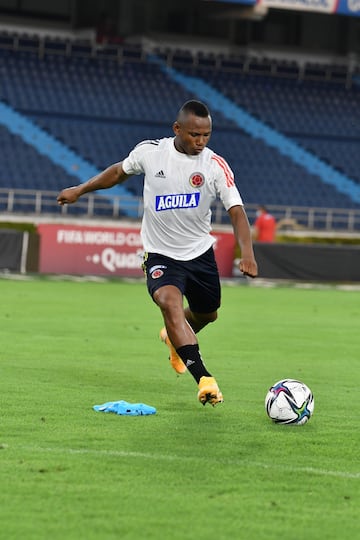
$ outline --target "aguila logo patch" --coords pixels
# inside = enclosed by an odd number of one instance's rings
[[[205,181],[204,175],[203,174],[199,172],[196,172],[192,174],[189,179],[190,185],[195,188],[198,188],[202,187]]]
[[[200,196],[200,192],[193,192],[191,193],[179,194],[157,195],[155,201],[155,208],[157,212],[167,210],[180,209],[195,208],[199,206]]]

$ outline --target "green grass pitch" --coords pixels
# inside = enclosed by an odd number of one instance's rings
[[[1,477],[0,504],[0,537],[6,540],[141,540],[145,539],[184,540],[276,540],[340,540],[359,537],[360,480],[359,463],[359,350],[360,292],[329,288],[223,286],[223,299],[218,321],[203,330],[199,337],[203,358],[220,385],[226,402],[216,407],[202,407],[197,400],[197,386],[189,374],[178,377],[168,364],[166,348],[157,337],[161,324],[160,312],[148,296],[144,283],[40,280],[1,279],[0,284],[0,458]],[[275,425],[265,416],[264,398],[270,384],[287,377],[302,379],[315,393],[315,413],[309,423],[300,427]],[[158,414],[146,417],[125,417],[93,411],[92,405],[118,399],[155,405]]]

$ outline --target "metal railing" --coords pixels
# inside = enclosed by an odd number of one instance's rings
[[[360,236],[360,209],[329,208],[325,207],[311,207],[291,206],[267,205],[269,212],[275,217],[279,234],[289,231],[296,231],[300,233],[305,233],[311,231],[316,231],[332,233],[347,233],[352,234],[356,233]],[[255,220],[257,207],[256,205],[247,205],[246,208],[250,221]]]
[[[269,57],[264,57],[263,53],[252,50],[251,54],[247,52],[220,52],[215,50],[206,52],[187,43],[185,49],[183,44],[169,42],[165,47],[147,38],[136,44],[127,43],[117,44],[98,44],[95,40],[95,36],[71,37],[67,34],[62,37],[58,37],[46,35],[30,35],[14,32],[5,32],[0,30],[0,49],[35,53],[41,58],[51,55],[58,55],[115,61],[120,64],[128,62],[145,62],[148,54],[158,54],[168,66],[177,67],[186,67],[192,69],[211,69],[232,72],[303,80],[324,81],[343,84],[349,89],[353,83],[353,76],[359,73],[360,61],[358,55],[353,55],[336,60],[336,64],[331,57],[320,60],[313,55],[305,58],[279,52],[272,52]]]
[[[107,219],[111,220],[128,219],[130,210],[130,218],[137,220],[141,219],[143,208],[142,197],[116,196],[109,198],[95,193],[84,196],[74,205],[59,206],[56,199],[58,193],[54,191],[48,191],[0,188],[0,221],[5,221],[11,217],[12,222],[18,215],[36,222],[39,218],[60,219]],[[293,206],[268,205],[268,209],[277,220],[279,232],[295,231],[304,232],[315,231],[360,234],[360,209],[349,209]],[[212,207],[213,225],[229,224],[228,215],[221,202],[217,200]],[[250,222],[254,222],[256,215],[257,205],[247,204],[246,209]]]
[[[95,194],[91,194],[84,196],[77,201],[76,205],[69,205],[59,206],[56,199],[59,192],[50,191],[0,188],[0,218],[4,219],[15,214],[25,215],[31,217],[47,216],[56,217],[83,217],[88,218],[103,217],[115,219],[129,215],[137,220],[142,214],[142,199],[130,196],[116,196],[109,198]]]

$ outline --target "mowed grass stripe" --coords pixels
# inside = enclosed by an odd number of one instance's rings
[[[27,452],[46,453],[53,453],[77,455],[91,455],[97,457],[107,457],[105,456],[128,459],[129,458],[159,461],[177,461],[182,463],[186,461],[195,463],[199,460],[197,456],[169,455],[163,455],[155,453],[149,453],[128,451],[101,449],[94,449],[57,448],[30,446],[21,446],[16,449]],[[285,471],[289,473],[304,473],[312,475],[331,476],[342,478],[360,480],[360,472],[351,473],[346,471],[328,470],[320,469],[313,467],[306,467],[292,465],[269,463],[263,463],[247,460],[223,458],[213,458],[205,456],[201,459],[202,463],[220,464],[232,467],[271,469]],[[295,427],[293,429],[301,429]]]
[[[220,540],[276,540],[280,534],[290,540],[341,540],[358,537],[359,479],[359,439],[358,390],[360,386],[359,349],[360,291],[248,287],[223,287],[223,299],[218,321],[204,329],[199,336],[201,351],[209,370],[216,376],[226,402],[214,408],[201,406],[196,399],[197,386],[189,374],[177,378],[169,365],[166,348],[157,337],[162,324],[160,312],[149,297],[144,283],[29,280],[24,282],[0,279],[0,462],[2,485],[0,496],[1,535],[6,539],[47,540],[156,540],[207,540],[211,535]],[[288,377],[297,378],[307,383],[315,394],[315,412],[309,423],[302,427],[274,425],[266,416],[264,406],[265,391],[277,380]],[[156,406],[157,415],[134,418],[94,412],[92,405],[120,399]]]

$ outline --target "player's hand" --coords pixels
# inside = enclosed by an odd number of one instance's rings
[[[79,197],[78,186],[74,186],[74,187],[67,188],[61,191],[57,197],[57,201],[59,205],[70,204],[75,203],[78,199]]]
[[[258,274],[258,269],[256,261],[253,259],[247,259],[245,258],[240,260],[239,264],[239,268],[242,273],[246,276],[249,276],[253,278],[257,276]]]

